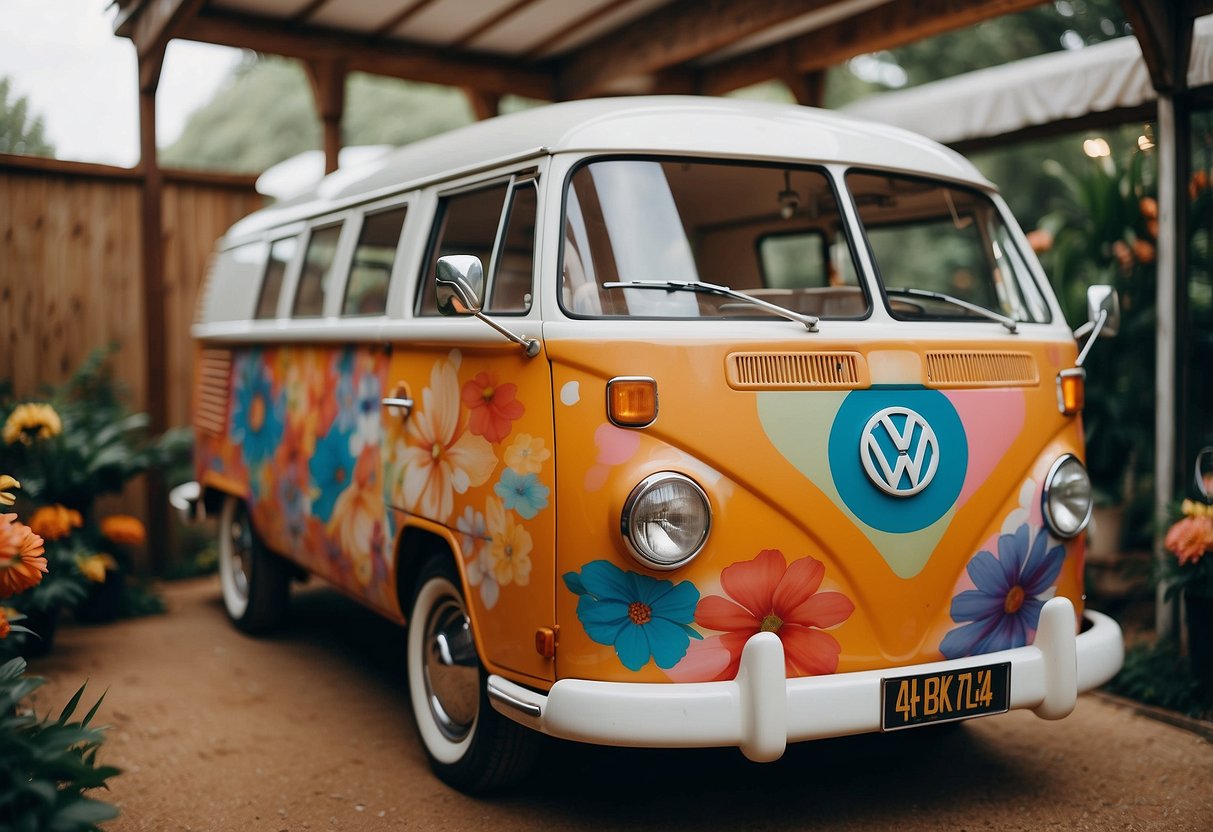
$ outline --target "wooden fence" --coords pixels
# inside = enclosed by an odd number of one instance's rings
[[[63,381],[92,349],[115,341],[120,348],[114,362],[117,377],[130,389],[136,407],[146,407],[148,387],[143,281],[141,272],[140,171],[128,169],[0,154],[0,351],[0,378],[12,379],[17,396],[35,396],[42,386]],[[194,318],[195,299],[214,242],[232,222],[261,206],[251,177],[165,170],[163,196],[164,278],[163,313],[167,331],[168,423],[188,425],[192,350],[188,329]]]
[[[115,376],[130,391],[133,407],[146,411],[154,379],[149,371],[149,336],[144,308],[147,296],[143,274],[142,203],[143,175],[140,170],[0,154],[0,379],[10,379],[18,398],[36,397],[44,387],[64,381],[93,349],[115,342],[119,348],[113,360]],[[163,294],[150,300],[162,307],[166,424],[189,425],[193,350],[189,330],[195,314],[195,300],[215,241],[234,221],[262,205],[252,177],[169,170],[162,171],[162,226]],[[138,559],[141,566],[162,567],[177,560],[169,534],[162,486],[136,482],[121,498],[107,500],[108,509],[133,513],[150,522],[153,543]]]

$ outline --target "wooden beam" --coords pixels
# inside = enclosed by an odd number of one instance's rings
[[[574,18],[567,23],[528,48],[526,52],[519,58],[523,61],[531,62],[544,56],[548,51],[568,38],[575,32],[587,27],[623,7],[635,2],[635,0],[610,0],[580,16]]]
[[[345,59],[349,70],[413,80],[468,87],[497,94],[513,93],[539,99],[551,99],[553,95],[552,73],[541,68],[519,66],[517,62],[482,56],[464,51],[439,48],[398,40],[382,41],[314,27],[286,30],[276,21],[247,16],[206,12],[191,19],[177,37],[307,60]]]
[[[457,37],[450,45],[457,47],[463,47],[473,42],[479,37],[527,7],[533,5],[538,0],[517,0],[513,2]]]
[[[137,6],[122,10],[128,13],[116,23],[116,33],[130,38],[135,45],[138,56],[143,57],[153,54],[157,49],[162,50],[177,30],[198,13],[205,0],[145,0]]]
[[[373,30],[373,35],[377,38],[389,37],[396,28],[434,2],[436,0],[419,0],[414,5],[406,7],[385,20]]]
[[[857,55],[896,47],[1003,15],[1023,11],[1041,4],[1043,0],[916,0],[916,2],[892,2],[871,11],[828,25],[785,42],[731,58],[703,70],[704,93],[716,95],[774,78],[826,69]]]
[[[342,146],[342,122],[345,103],[346,65],[343,59],[330,58],[305,62],[305,69],[310,82],[317,111],[322,124],[323,146],[325,157],[325,173],[331,173],[338,168],[340,150]]]
[[[580,98],[608,91],[613,81],[650,74],[701,57],[746,37],[829,5],[838,0],[678,0],[577,49],[562,62],[558,79],[558,94],[561,99]]]
[[[1162,2],[1155,0],[1122,0],[1122,7],[1138,41],[1155,89],[1167,93],[1181,92],[1187,85],[1187,71],[1190,61],[1193,21],[1190,0],[1169,0]]]

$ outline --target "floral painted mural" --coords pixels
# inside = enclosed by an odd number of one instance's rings
[[[234,357],[229,443],[236,459],[224,460],[231,453],[222,450],[214,466],[228,475],[247,477],[250,507],[260,533],[272,549],[293,554],[312,570],[380,606],[390,607],[391,546],[382,498],[380,401],[387,368],[386,352],[372,350],[305,348],[256,350],[239,353]]]
[[[490,370],[466,367],[460,350],[454,350],[431,366],[428,380],[410,417],[389,427],[389,459],[384,498],[404,511],[457,530],[468,583],[477,590],[479,603],[492,610],[508,588],[529,586],[535,541],[527,525],[549,507],[551,487],[543,476],[552,452],[542,437],[514,430],[528,411],[516,385]]]
[[[1057,581],[1065,559],[1065,549],[1061,544],[1053,542],[1043,528],[1031,528],[1025,522],[1012,533],[998,535],[996,551],[981,550],[967,563],[966,572],[972,587],[961,590],[951,599],[950,616],[958,626],[947,633],[940,646],[940,653],[951,659],[1025,646],[1030,643],[1037,627],[1043,603],[1055,594]]]
[[[587,564],[580,572],[563,575],[566,587],[578,596],[577,617],[593,641],[613,647],[621,663],[629,670],[639,671],[651,660],[676,682],[732,680],[736,676],[746,641],[760,631],[775,632],[783,645],[788,678],[836,673],[841,648],[835,636],[825,631],[843,624],[854,612],[854,602],[838,591],[820,591],[827,572],[822,562],[808,555],[788,563],[781,551],[768,548],[751,560],[734,563],[720,572],[723,595],[703,596],[691,581],[658,580],[637,572],[625,571],[602,559]],[[702,631],[719,633],[706,637]]]

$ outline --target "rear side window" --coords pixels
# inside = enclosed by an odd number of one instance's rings
[[[264,272],[255,314],[255,319],[270,319],[276,317],[279,298],[287,268],[294,256],[298,245],[296,238],[291,237],[275,241],[271,246],[268,260]]]
[[[473,255],[479,258],[487,276],[507,191],[507,182],[482,189],[458,194],[440,199],[436,216],[434,233],[417,310],[418,315],[438,315],[434,282],[439,257],[455,254]]]
[[[354,252],[342,307],[342,316],[381,315],[385,313],[390,278],[406,211],[404,206],[367,215],[364,219],[357,245]]]
[[[330,291],[333,275],[336,250],[341,230],[341,223],[313,229],[309,239],[302,270],[294,300],[292,318],[318,317],[323,314],[326,295]]]
[[[522,314],[528,311],[531,304],[537,198],[535,182],[531,180],[516,184],[512,191],[504,231],[495,260],[488,290],[487,311],[502,314]]]

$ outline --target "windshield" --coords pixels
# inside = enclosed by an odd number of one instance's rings
[[[670,318],[772,318],[771,311],[723,293],[613,285],[659,281],[716,284],[812,318],[859,318],[868,314],[870,301],[859,280],[830,181],[823,171],[814,168],[696,161],[626,159],[596,161],[578,168],[571,178],[566,196],[561,299],[564,309],[574,316]]]
[[[991,199],[978,191],[913,177],[870,172],[850,172],[845,181],[855,201],[893,317],[909,320],[983,319],[980,310],[986,310],[1014,321],[1048,322],[1050,311],[1021,253]]]

